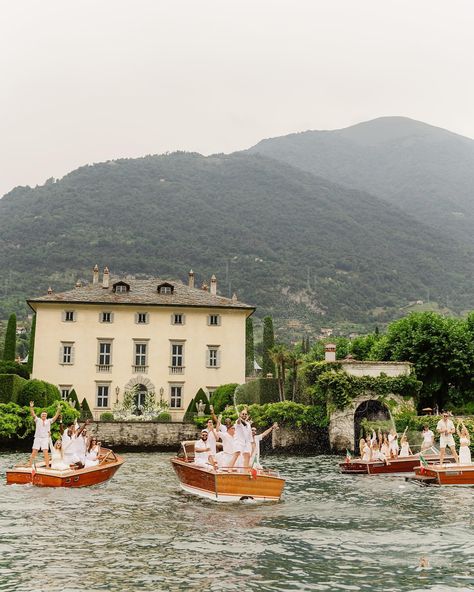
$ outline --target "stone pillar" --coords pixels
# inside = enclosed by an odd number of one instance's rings
[[[331,343],[329,343],[325,345],[325,361],[328,362],[335,362],[336,360],[336,345]]]
[[[194,288],[195,286],[195,279],[193,270],[192,269],[189,271],[188,278],[188,285],[190,288]]]

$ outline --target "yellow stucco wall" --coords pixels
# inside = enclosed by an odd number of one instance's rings
[[[147,379],[151,384],[147,390],[154,390],[158,398],[162,387],[164,400],[169,401],[170,384],[176,383],[182,384],[184,401],[181,410],[170,410],[175,421],[181,419],[188,404],[199,388],[209,388],[232,382],[241,383],[245,382],[245,320],[250,311],[235,309],[130,306],[126,305],[114,306],[79,304],[72,305],[35,303],[37,315],[33,377],[45,380],[59,386],[70,386],[75,389],[80,401],[85,396],[96,418],[107,409],[97,409],[96,401],[97,383],[110,383],[110,408],[116,401],[116,386],[120,389],[118,397],[121,401],[126,386],[133,379]],[[148,370],[146,374],[134,373],[132,366],[134,359],[134,340],[148,340]],[[170,373],[171,340],[184,340],[184,374],[176,375]],[[110,372],[98,372],[98,342],[100,338],[112,340],[112,367]],[[74,342],[74,363],[70,365],[60,365],[60,354],[61,342]],[[206,354],[208,345],[220,346],[220,368],[206,368]],[[99,323],[99,313],[103,311],[113,311],[113,323]],[[181,326],[171,324],[171,313],[185,314],[185,324]],[[208,314],[221,314],[221,324],[217,326],[207,326]],[[135,322],[136,312],[148,312],[150,322],[142,325]],[[76,318],[75,322],[63,322],[64,310],[75,310]]]

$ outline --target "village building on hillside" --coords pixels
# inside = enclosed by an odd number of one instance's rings
[[[29,300],[28,304],[36,313],[35,349],[32,376],[58,385],[64,400],[74,388],[80,400],[85,396],[96,420],[104,412],[113,410],[114,405],[121,402],[125,392],[135,389],[139,401],[153,391],[157,398],[167,402],[173,421],[181,420],[188,405],[199,389],[203,388],[210,395],[220,384],[245,382],[245,334],[246,318],[254,312],[254,308],[237,300],[217,295],[217,279],[212,275],[210,289],[204,284],[202,289],[194,288],[194,273],[190,271],[188,285],[177,281],[124,279],[112,278],[106,267],[100,282],[98,266],[94,266],[92,283],[85,285],[78,282],[73,290],[55,294],[50,288],[47,295]]]

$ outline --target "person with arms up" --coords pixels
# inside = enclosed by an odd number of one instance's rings
[[[34,410],[34,402],[30,400],[30,413],[34,420],[35,424],[35,432],[33,446],[29,464],[31,465],[34,461],[39,451],[42,450],[44,454],[45,463],[45,467],[49,468],[49,449],[51,426],[59,417],[61,410],[61,406],[59,402],[57,408],[55,415],[50,419],[47,418],[47,414],[44,410],[38,418]]]
[[[447,411],[443,411],[442,419],[437,423],[437,431],[440,436],[440,464],[443,464],[446,448],[448,445],[457,463],[459,463],[459,458],[456,451],[455,443],[453,435],[455,433],[454,422],[449,418],[449,414]]]

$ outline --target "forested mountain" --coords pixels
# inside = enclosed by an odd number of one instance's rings
[[[318,327],[336,319],[364,322],[392,318],[397,307],[413,299],[425,297],[428,286],[434,299],[460,309],[474,305],[473,258],[462,253],[456,244],[378,198],[363,192],[344,188],[296,168],[259,155],[240,154],[205,157],[195,154],[176,154],[115,161],[80,168],[61,179],[35,188],[16,188],[0,200],[0,285],[3,291],[1,317],[20,307],[25,297],[45,292],[50,284],[55,291],[71,287],[78,277],[89,282],[93,265],[108,266],[113,274],[143,274],[186,279],[188,270],[193,267],[199,283],[216,273],[219,292],[227,296],[235,291],[241,300],[257,306],[259,315],[273,313],[279,326],[304,324]]]
[[[386,200],[426,223],[461,240],[474,244],[474,140],[411,119],[400,117],[384,117],[335,131],[310,131],[264,140],[250,150],[282,161],[338,183],[372,193]]]

